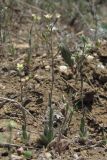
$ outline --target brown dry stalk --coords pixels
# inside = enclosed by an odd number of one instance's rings
[[[29,115],[30,115],[32,119],[36,121],[34,116],[26,109],[21,105],[22,104],[17,101],[12,99],[11,99],[3,97],[0,97],[1,100],[5,100],[10,102],[18,104],[17,108],[18,107],[22,112],[24,111]]]
[[[20,147],[32,149],[34,147],[22,146],[17,144],[5,143],[0,143],[0,147],[6,148],[13,147],[20,148]]]

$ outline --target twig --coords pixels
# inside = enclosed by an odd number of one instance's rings
[[[76,87],[75,89],[74,86],[72,84],[67,81],[62,77],[60,77],[66,84],[67,86],[72,88],[76,93],[77,91]]]
[[[103,144],[103,140],[101,140],[96,143],[97,144],[91,145],[87,145],[79,147],[78,150],[82,151],[85,150],[91,149],[97,147],[102,147],[102,146],[106,148],[107,147]],[[76,150],[77,150],[77,149],[73,149]]]
[[[36,119],[34,118],[36,117],[32,116],[32,114],[21,105],[22,104],[12,99],[7,98],[3,97],[0,97],[1,100],[5,100],[10,102],[18,104],[17,108],[18,106],[20,110],[24,111],[31,116],[34,121]]]
[[[0,147],[6,148],[13,147],[17,147],[15,148],[21,147],[26,148],[33,149],[33,147],[23,146],[17,144],[5,143],[0,143]]]

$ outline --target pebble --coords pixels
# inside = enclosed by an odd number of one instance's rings
[[[102,63],[99,63],[97,66],[97,68],[102,70],[106,68],[105,67]]]
[[[11,156],[11,160],[23,160],[23,158],[21,156],[13,155]]]
[[[47,152],[46,151],[45,156],[48,160],[51,160],[52,158],[52,157],[51,153]]]
[[[45,70],[48,71],[50,70],[50,66],[48,64],[46,67],[45,65]]]
[[[59,67],[60,72],[67,74],[68,70],[67,66],[62,65],[62,66]]]
[[[79,160],[79,157],[77,153],[75,153],[74,156],[74,160]]]
[[[87,57],[87,61],[90,62],[94,59],[94,57],[90,55],[88,56]]]

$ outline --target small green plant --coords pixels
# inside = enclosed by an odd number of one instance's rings
[[[52,141],[54,137],[53,124],[53,108],[52,107],[50,93],[49,96],[49,111],[48,120],[46,124],[45,123],[44,132],[40,137],[39,142],[40,143],[46,146]]]
[[[21,99],[21,103],[23,103],[23,87],[22,80],[22,76],[24,69],[24,65],[19,63],[17,65],[17,69],[20,80],[20,85]]]
[[[13,44],[12,43],[9,47],[8,45],[8,49],[12,56],[14,57],[16,53],[16,50]]]
[[[12,136],[13,132],[13,128],[16,127],[16,123],[14,121],[10,121],[7,127],[9,132],[8,144],[9,142],[11,145],[12,141],[12,138],[13,134]],[[9,160],[11,160],[11,147],[8,147],[9,156]]]
[[[87,139],[87,131],[85,123],[85,118],[83,117],[82,116],[80,125],[80,129],[79,136],[80,134],[80,139],[83,141]]]
[[[107,138],[105,134],[104,127],[103,125],[102,132],[102,144],[105,145],[107,144]]]
[[[26,62],[26,66],[29,74],[31,65],[32,52],[34,48],[38,48],[38,43],[37,45],[38,38],[40,38],[38,27],[37,27],[41,19],[41,16],[34,14],[32,14],[32,21],[28,34],[28,43],[29,47],[27,53]],[[35,31],[35,35],[34,37],[34,33]]]
[[[6,41],[7,34],[6,27],[7,27],[6,24],[7,26],[6,21],[7,11],[7,7],[3,4],[1,4],[0,7],[0,41],[1,43],[5,43]]]
[[[9,137],[8,142],[11,143],[12,141],[12,136],[13,128],[16,127],[16,122],[11,120],[8,124],[7,128],[8,128],[9,133]]]
[[[30,137],[30,135],[28,135],[27,131],[26,127],[27,129],[27,123],[26,114],[25,110],[21,111],[23,112],[23,119],[22,132],[22,141],[26,144],[28,141]],[[20,80],[20,84],[21,98],[21,103],[23,106],[23,87],[22,80],[22,76],[21,76],[24,68],[23,64],[17,64],[17,69],[19,74]]]
[[[28,150],[26,151],[24,151],[23,154],[26,159],[31,159],[32,155],[32,152]]]
[[[60,15],[58,13],[55,17],[55,19],[54,19],[52,14],[48,14],[44,15],[45,18],[47,23],[49,24],[47,25],[46,26],[46,30],[43,34],[42,32],[42,37],[46,44],[48,49],[48,53],[50,54],[51,58],[51,86],[49,96],[48,108],[49,108],[48,116],[48,120],[45,125],[44,129],[44,133],[40,136],[39,143],[40,143],[46,146],[52,141],[54,137],[53,122],[53,115],[52,100],[53,95],[54,79],[54,59],[53,44],[53,29],[58,19],[59,17],[60,19]],[[53,22],[52,20],[53,18]]]
[[[61,54],[64,60],[68,65],[71,69],[74,74],[75,72],[75,82],[79,81],[78,80],[77,78],[79,75],[80,79],[80,102],[81,102],[80,104],[82,108],[82,116],[80,126],[80,138],[82,141],[83,143],[86,140],[87,136],[87,132],[85,124],[86,109],[85,108],[83,99],[84,79],[84,71],[83,73],[84,63],[86,58],[89,54],[89,51],[92,47],[92,45],[90,41],[88,42],[87,38],[83,35],[80,37],[81,43],[81,48],[79,48],[79,50],[74,54],[71,53],[69,48],[68,48],[64,46],[60,46]]]
[[[23,123],[22,128],[22,137],[21,138],[23,143],[26,144],[27,144],[30,138],[30,134],[26,131],[26,127]]]
[[[69,128],[70,123],[71,123],[74,112],[73,106],[72,108],[66,101],[64,95],[62,99],[64,106],[64,111],[65,109],[64,113],[65,111],[64,116],[64,120],[62,124],[61,130],[61,134],[62,134],[66,135]]]
[[[32,33],[33,25],[32,23],[29,33],[28,43],[29,45],[29,49],[27,53],[26,66],[27,64],[28,73],[29,73],[31,61],[32,53]]]
[[[74,64],[74,62],[72,58],[72,53],[71,55],[70,49],[63,44],[61,44],[59,48],[61,52],[61,54],[64,60],[68,65],[70,67],[72,67]]]

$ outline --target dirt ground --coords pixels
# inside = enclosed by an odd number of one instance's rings
[[[17,71],[17,63],[24,63],[24,69],[22,74],[23,96],[23,106],[32,114],[26,114],[27,118],[27,129],[30,134],[30,139],[28,143],[26,148],[32,151],[32,157],[27,159],[36,160],[52,160],[50,159],[59,160],[107,160],[107,145],[102,143],[103,133],[106,138],[107,130],[107,40],[101,40],[101,45],[93,50],[90,54],[94,59],[90,59],[86,58],[83,70],[84,76],[83,94],[84,98],[84,104],[87,110],[86,117],[86,125],[88,132],[88,137],[86,141],[82,144],[79,140],[79,133],[80,123],[82,115],[81,105],[79,109],[75,109],[76,105],[75,106],[76,102],[80,102],[80,79],[78,75],[76,83],[75,81],[75,76],[68,65],[64,61],[60,53],[57,53],[58,49],[57,47],[61,33],[66,39],[70,35],[70,39],[67,39],[70,47],[73,50],[78,37],[73,37],[77,34],[73,32],[74,28],[63,22],[62,21],[58,22],[59,32],[53,34],[53,51],[55,56],[54,63],[54,82],[52,104],[54,108],[54,112],[59,116],[61,115],[63,117],[62,111],[63,107],[62,100],[63,95],[69,104],[75,110],[66,136],[62,136],[61,141],[55,147],[54,143],[49,145],[51,147],[46,148],[39,144],[38,141],[39,136],[43,133],[44,125],[45,118],[47,113],[49,94],[51,87],[51,66],[51,57],[48,52],[46,44],[40,39],[34,35],[33,40],[34,47],[33,45],[31,60],[30,65],[29,74],[27,73],[26,64],[26,56],[29,49],[27,34],[31,25],[32,18],[31,17],[31,11],[34,12],[36,8],[30,8],[26,6],[24,15],[27,15],[27,17],[23,16],[19,24],[19,20],[18,13],[20,17],[21,12],[14,13],[13,20],[17,15],[17,20],[11,27],[10,33],[13,40],[0,45],[0,97],[3,97],[16,100],[16,101],[21,102],[21,86],[20,78]],[[12,160],[18,160],[16,159],[22,160],[26,159],[21,153],[21,156],[17,150],[24,146],[20,137],[21,133],[22,117],[22,113],[19,106],[4,99],[0,98],[0,143],[9,143],[9,137],[8,124],[10,120],[14,120],[16,122],[16,126],[13,128],[12,135],[12,144],[20,145],[17,147],[12,147]],[[7,160],[9,155],[8,149],[4,147],[0,147],[0,160]],[[42,26],[39,31],[40,24],[37,24],[38,35],[44,27],[41,23]],[[13,44],[15,51],[13,55],[9,49]],[[66,66],[66,71],[61,71],[61,66]],[[61,149],[60,155],[57,148],[59,145]],[[59,127],[58,125],[54,128],[56,132]],[[33,115],[34,119],[30,116]],[[34,34],[35,30],[34,29],[33,34]]]

